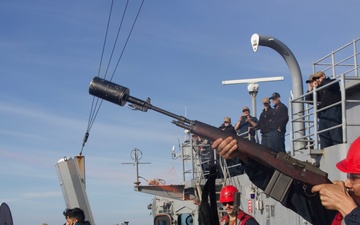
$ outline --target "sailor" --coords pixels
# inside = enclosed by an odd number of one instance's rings
[[[269,143],[268,138],[270,130],[270,122],[269,122],[272,116],[273,112],[274,109],[271,107],[269,98],[264,97],[262,101],[264,108],[261,113],[259,121],[256,127],[258,129],[260,129],[261,136],[262,136],[261,140],[261,144],[267,147],[271,147]]]
[[[360,208],[357,204],[354,199],[360,196],[360,136],[351,145],[345,159],[337,163],[336,166],[341,172],[347,173],[347,178],[345,182],[341,181],[335,181],[331,184],[323,184],[315,186],[311,189],[304,184],[298,181],[293,182],[289,190],[284,199],[281,203],[286,207],[292,210],[302,216],[306,220],[314,225],[339,225],[343,224],[350,225],[360,224]],[[224,140],[220,138],[213,142],[212,148],[216,149],[221,157],[228,158],[240,157],[245,163],[245,172],[256,186],[264,190],[269,182],[274,170],[258,163],[253,160],[242,155],[237,149],[237,140],[229,137]],[[351,197],[348,191],[354,193],[355,197]]]
[[[223,130],[224,131],[228,132],[232,134],[236,134],[236,132],[233,125],[231,123],[231,119],[230,117],[226,117],[225,116],[224,121],[220,126],[219,129]]]
[[[238,136],[246,138],[254,142],[256,141],[255,139],[255,135],[256,133],[254,127],[256,127],[258,122],[258,120],[257,118],[250,115],[250,110],[248,106],[244,106],[242,110],[243,114],[240,116],[238,121],[235,125],[234,128],[236,131]]]
[[[324,110],[320,111],[319,120],[319,131],[326,130],[319,134],[320,140],[320,147],[323,148],[338,144],[343,143],[342,136],[342,127],[332,128],[339,125],[342,123],[341,105],[340,104],[327,108],[331,105],[341,102],[341,95],[339,83],[337,81],[329,86],[329,83],[334,82],[336,79],[331,79],[325,75],[325,73],[321,71],[314,73],[313,78],[317,84],[318,88],[322,88],[319,92],[320,103],[318,108]]]
[[[275,92],[268,98],[271,99],[273,104],[274,104],[274,108],[272,117],[269,121],[269,128],[270,130],[268,134],[268,140],[267,147],[268,147],[276,151],[283,152],[285,152],[285,140],[286,126],[288,122],[289,119],[288,114],[288,109],[280,100],[280,94],[276,92]]]
[[[239,207],[234,205],[234,197],[237,192],[238,194],[238,190],[235,186],[229,185],[223,187],[220,193],[220,197],[219,202],[222,203],[223,207],[227,214],[221,218],[220,225],[259,225],[259,223],[252,216],[247,214],[240,209],[239,208]]]

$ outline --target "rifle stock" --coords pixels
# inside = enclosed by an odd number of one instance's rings
[[[220,138],[224,139],[230,136],[237,140],[238,150],[240,153],[262,164],[272,168],[296,180],[301,181],[307,184],[312,186],[331,182],[327,177],[327,173],[312,165],[310,163],[298,160],[285,153],[281,152],[274,151],[260,144],[250,141],[246,139],[229,133],[207,124],[203,123],[199,121],[194,121],[194,124],[190,128],[190,132],[196,134],[209,140],[214,141]]]
[[[298,160],[285,153],[274,151],[264,146],[221,130],[218,128],[199,121],[190,120],[184,117],[177,115],[156,107],[150,104],[150,99],[145,101],[132,97],[128,88],[119,85],[105,80],[96,76],[90,84],[89,91],[90,94],[100,98],[114,103],[123,107],[127,101],[136,110],[147,112],[148,108],[176,119],[173,123],[178,126],[187,129],[191,132],[207,139],[214,141],[220,138],[224,139],[231,136],[237,140],[238,150],[244,155],[262,164],[272,168],[291,178],[302,182],[308,185],[312,186],[320,184],[331,183],[331,182],[327,177],[327,173],[312,165],[310,163]]]

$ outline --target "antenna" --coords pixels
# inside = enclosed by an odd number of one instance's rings
[[[240,84],[246,83],[248,84],[253,83],[264,82],[279,81],[284,80],[284,77],[282,76],[277,76],[279,77],[274,77],[256,78],[246,79],[232,80],[222,81],[222,85]]]
[[[258,92],[259,89],[259,85],[256,83],[263,82],[280,81],[284,80],[284,77],[282,76],[277,76],[279,77],[274,77],[256,78],[246,79],[232,80],[228,80],[222,81],[223,86],[224,85],[243,84],[248,84],[248,89],[249,93],[252,98],[252,116],[256,117],[256,96]]]
[[[136,148],[132,150],[130,154],[131,154],[130,156],[134,161],[134,163],[121,163],[124,164],[130,164],[135,165],[136,171],[136,177],[135,188],[138,188],[140,184],[139,179],[139,177],[138,164],[151,164],[150,162],[146,162],[140,163],[140,159],[142,158],[142,152],[138,149]]]

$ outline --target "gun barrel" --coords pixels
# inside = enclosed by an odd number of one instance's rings
[[[166,115],[186,123],[191,123],[192,121],[182,116],[177,115],[152,105],[148,102],[131,96],[129,89],[125,87],[106,80],[98,77],[94,77],[90,84],[89,89],[89,93],[92,95],[108,101],[114,103],[118,105],[123,106],[128,102],[141,107],[145,109],[151,109],[158,112]]]

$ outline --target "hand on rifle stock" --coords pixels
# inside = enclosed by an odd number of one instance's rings
[[[216,140],[213,142],[211,147],[214,149],[216,149],[219,154],[219,156],[224,158],[227,159],[240,158],[245,164],[248,160],[247,156],[244,155],[239,152],[238,149],[237,140],[230,136],[225,139],[220,138]]]
[[[339,181],[335,180],[332,184],[323,184],[317,185],[312,188],[312,192],[319,192],[320,199],[322,203],[322,205],[328,209],[335,210],[339,211],[342,215],[344,217],[357,207],[356,201],[357,200],[352,197],[358,198],[360,197],[355,195],[351,192],[352,194],[349,193],[343,181]]]

